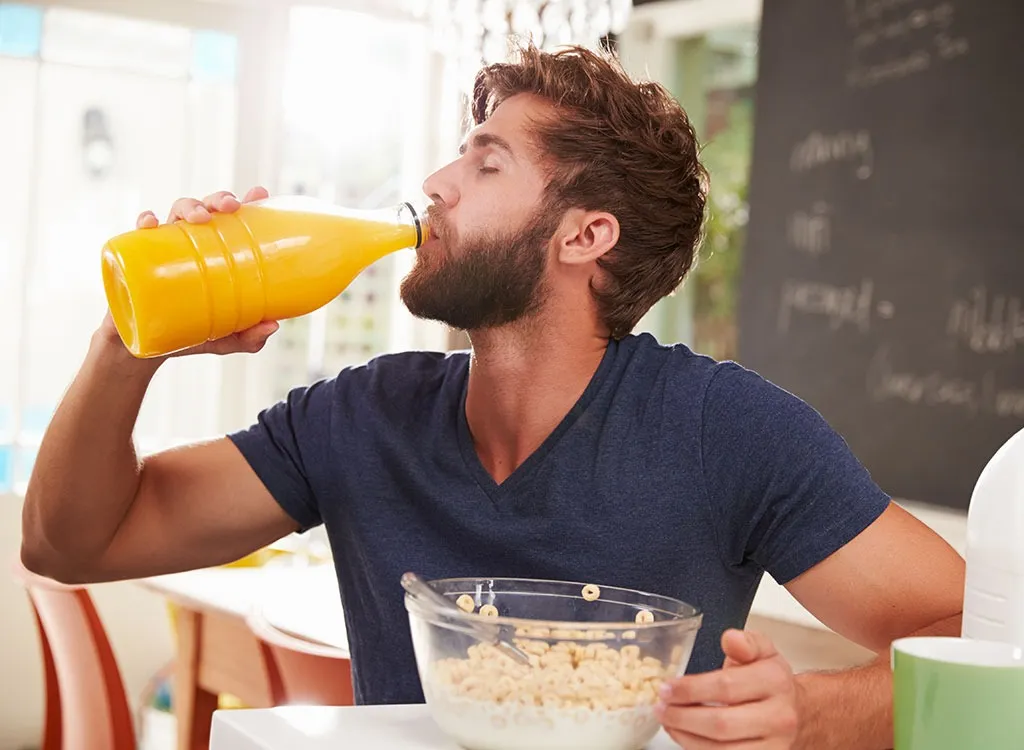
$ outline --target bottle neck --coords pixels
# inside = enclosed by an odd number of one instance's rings
[[[428,237],[428,224],[425,210],[419,209],[411,203],[407,201],[401,204],[399,208],[399,216],[409,222],[416,229],[416,239],[414,248],[418,248],[425,242]]]

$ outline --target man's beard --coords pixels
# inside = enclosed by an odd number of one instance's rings
[[[542,306],[545,296],[543,281],[547,258],[548,243],[556,228],[560,217],[542,209],[518,230],[481,234],[457,243],[442,214],[432,212],[430,217],[431,231],[439,240],[441,246],[430,256],[421,256],[400,285],[401,298],[411,313],[417,317],[442,322],[455,329],[474,330],[502,326],[522,320],[533,314]]]

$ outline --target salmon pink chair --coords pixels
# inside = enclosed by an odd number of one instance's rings
[[[65,585],[30,572],[19,561],[15,566],[15,578],[26,590],[33,610],[40,638],[44,670],[46,698],[43,750],[135,750],[136,742],[131,716],[120,672],[108,638],[86,587]]]
[[[354,703],[349,654],[344,650],[295,637],[275,627],[259,610],[248,616],[247,621],[259,644],[269,682],[269,692],[274,705],[299,704],[333,706],[350,706]]]

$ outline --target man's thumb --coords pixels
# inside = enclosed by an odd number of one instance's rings
[[[726,666],[747,664],[777,655],[777,651],[771,641],[764,635],[756,632],[731,629],[726,631],[722,637],[722,648],[726,657]]]

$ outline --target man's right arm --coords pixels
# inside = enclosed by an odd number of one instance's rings
[[[234,444],[227,438],[167,451],[139,460],[134,447],[133,432],[143,397],[161,361],[136,359],[124,348],[108,318],[93,338],[85,362],[58,407],[42,441],[26,495],[23,516],[22,561],[30,570],[66,582],[96,582],[168,573],[231,562],[297,529],[299,525],[280,507]],[[258,351],[277,325],[268,323],[203,348],[201,352]],[[220,194],[207,199],[209,210],[232,210],[238,206]],[[187,201],[177,212],[185,219],[199,202]],[[156,221],[140,218],[140,226]]]

